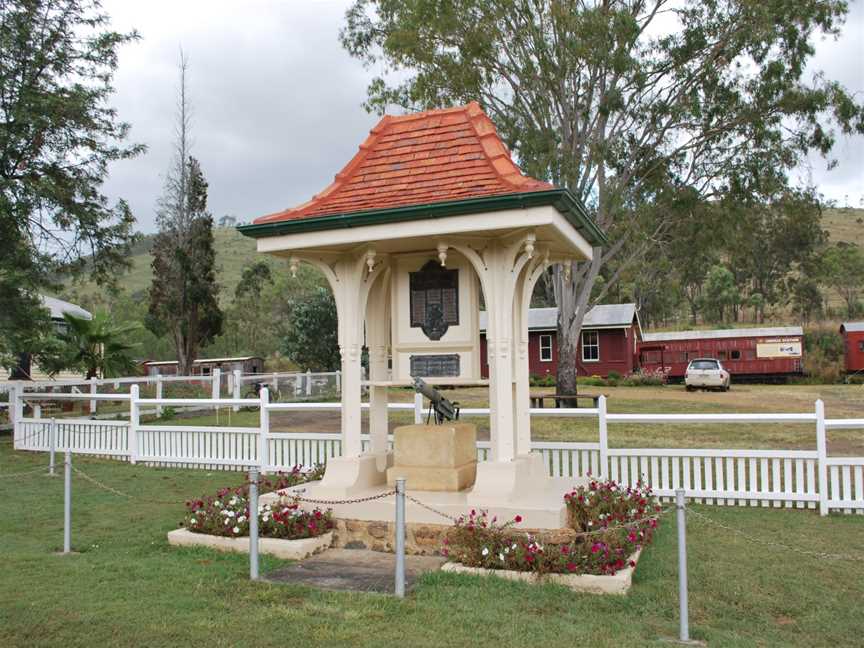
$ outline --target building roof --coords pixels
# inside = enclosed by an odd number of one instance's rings
[[[583,328],[624,328],[629,327],[637,316],[635,303],[627,304],[612,304],[595,306],[588,312],[583,322]],[[549,307],[547,308],[535,308],[529,309],[528,318],[528,330],[553,330],[557,328],[558,307]],[[485,332],[487,325],[487,315],[485,311],[480,311],[480,330]]]
[[[845,330],[847,332],[864,332],[864,321],[859,322],[844,322],[841,326],[841,330]]]
[[[193,360],[193,364],[217,362],[229,362],[244,361],[256,359],[264,359],[259,356],[244,356],[240,357],[207,358]],[[177,360],[169,361],[145,361],[140,364],[151,366],[155,366],[157,365],[162,366],[175,364],[179,364]]]
[[[553,206],[592,246],[603,246],[608,240],[571,191],[524,175],[512,160],[509,152],[498,136],[494,125],[475,101],[466,105],[399,116],[384,116],[372,130],[356,154],[325,189],[303,204],[257,218],[250,224],[237,227],[242,234],[255,238],[324,230],[543,206]]]
[[[39,295],[43,306],[49,310],[51,318],[59,320],[63,318],[64,312],[76,317],[89,320],[92,320],[92,314],[88,311],[75,304],[56,298],[43,295]]]
[[[736,338],[802,336],[804,331],[800,326],[788,327],[739,328],[733,329],[707,330],[696,330],[654,333],[644,333],[643,342],[659,342],[702,339],[732,339]]]
[[[333,183],[304,204],[255,219],[254,224],[301,219],[463,199],[553,189],[551,184],[525,176],[513,162],[508,151],[498,136],[494,125],[475,101],[467,105],[400,116],[385,115],[374,128],[355,156],[335,177]]]

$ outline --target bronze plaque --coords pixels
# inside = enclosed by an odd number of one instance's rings
[[[430,339],[436,341],[441,339],[451,325],[459,325],[458,269],[448,270],[435,261],[430,260],[419,271],[409,273],[410,311],[410,327],[420,327],[425,335]]]
[[[440,355],[432,355],[410,356],[410,375],[413,377],[458,377],[460,374],[460,356],[457,354],[442,354]]]

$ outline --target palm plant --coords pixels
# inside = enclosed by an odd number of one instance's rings
[[[89,379],[99,377],[106,378],[127,375],[135,368],[135,362],[128,353],[136,346],[125,341],[130,333],[140,327],[136,324],[116,325],[107,313],[98,312],[90,320],[67,313],[63,315],[65,325],[59,332],[57,337],[62,344],[62,351],[53,363],[55,372],[62,370],[80,370]]]

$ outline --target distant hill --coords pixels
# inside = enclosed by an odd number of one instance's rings
[[[849,242],[864,247],[864,209],[858,208],[830,208],[823,211],[823,228],[829,233],[831,242]]]
[[[264,261],[271,265],[272,269],[287,273],[286,263],[269,255],[259,254],[256,250],[255,240],[242,235],[232,227],[227,228],[214,228],[214,243],[217,271],[217,280],[221,286],[220,301],[224,304],[230,303],[244,266],[259,261]],[[134,245],[131,257],[132,266],[129,272],[119,279],[119,283],[123,290],[131,295],[148,290],[152,282],[151,253],[154,235],[146,235]],[[77,292],[83,295],[91,294],[100,290],[92,283],[87,282],[75,286]]]

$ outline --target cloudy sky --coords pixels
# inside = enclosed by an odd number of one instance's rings
[[[376,70],[366,70],[342,49],[337,39],[348,0],[308,0],[225,2],[217,1],[105,0],[105,7],[117,29],[138,29],[143,39],[122,49],[115,83],[117,91],[114,103],[123,119],[132,123],[132,138],[149,146],[147,154],[112,166],[106,189],[109,196],[127,198],[143,232],[154,231],[154,209],[170,159],[176,99],[178,50],[182,46],[190,60],[188,84],[193,106],[193,153],[200,160],[210,185],[209,204],[214,217],[230,214],[243,221],[300,203],[324,187],[355,152],[377,119],[362,108],[368,82]],[[814,66],[864,96],[864,2],[855,2],[852,7],[842,39],[818,42]],[[814,180],[826,197],[857,206],[864,196],[864,138],[842,140],[837,147],[838,168],[826,173],[824,161],[815,156],[801,174]]]

